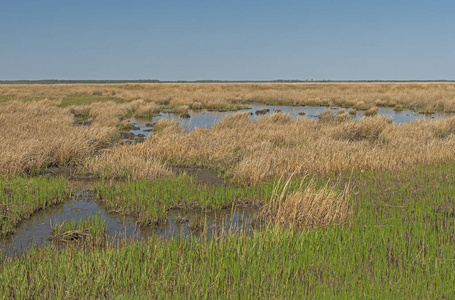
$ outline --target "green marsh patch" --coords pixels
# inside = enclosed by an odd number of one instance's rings
[[[156,237],[145,243],[127,243],[117,248],[95,249],[84,252],[71,247],[56,251],[51,248],[33,249],[17,259],[1,257],[0,282],[1,297],[26,298],[108,298],[112,297],[181,298],[366,298],[428,298],[432,299],[451,298],[454,293],[455,243],[455,218],[454,214],[455,192],[455,162],[434,165],[417,166],[405,172],[391,171],[357,171],[341,175],[339,184],[349,181],[353,208],[353,220],[335,225],[298,229],[291,229],[271,224],[261,229],[254,229],[248,234],[228,234],[209,239],[164,239]],[[99,186],[103,201],[143,210],[153,207],[149,202],[169,207],[177,203],[197,203],[201,207],[208,204],[215,208],[218,198],[220,207],[230,203],[227,199],[241,191],[233,187],[218,190],[232,196],[209,198],[217,193],[204,191],[204,186],[198,186],[196,191],[190,177],[179,177],[163,181],[123,183],[125,185]],[[245,194],[270,200],[267,185],[245,189]],[[321,185],[334,178],[322,177],[315,179],[317,186]],[[301,180],[290,181],[291,189],[297,188]],[[200,202],[193,194],[201,195]],[[186,202],[180,199],[193,199]]]
[[[77,222],[74,220],[59,222],[54,223],[52,227],[52,236],[48,239],[57,243],[63,243],[68,245],[73,244],[86,247],[97,247],[104,246],[106,242],[106,227],[104,218],[100,215],[91,215]]]
[[[241,187],[228,184],[224,185],[208,185],[199,183],[192,177],[181,175],[177,176],[161,178],[151,181],[146,180],[132,181],[111,184],[106,182],[97,187],[97,191],[98,197],[103,203],[107,209],[113,211],[123,214],[132,214],[138,216],[138,223],[143,226],[152,226],[159,225],[165,222],[167,213],[172,209],[195,210],[219,210],[230,208],[234,205],[245,206],[252,206],[262,203],[262,199],[270,197],[273,187],[273,182],[255,187]]]
[[[34,177],[30,178],[24,177],[2,177],[0,181],[0,235],[5,236],[14,233],[16,225],[22,220],[29,218],[34,212],[56,204],[61,203],[69,197],[69,190],[66,181],[57,178],[41,177]]]

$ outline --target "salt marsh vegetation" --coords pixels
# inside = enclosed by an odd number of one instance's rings
[[[56,222],[52,225],[52,236],[48,239],[56,243],[62,243],[66,245],[76,244],[78,246],[86,248],[89,247],[100,247],[105,245],[106,241],[106,227],[103,218],[99,215],[91,215],[77,222],[73,219],[68,221]]]
[[[115,297],[194,298],[449,298],[453,295],[455,231],[455,119],[420,120],[398,125],[389,118],[375,114],[378,108],[411,109],[422,112],[455,110],[455,85],[451,83],[256,83],[208,84],[189,84],[23,85],[0,85],[0,207],[2,236],[14,234],[17,225],[38,210],[70,200],[71,191],[84,179],[106,209],[116,214],[133,216],[141,228],[157,227],[167,222],[170,214],[179,214],[175,222],[187,223],[190,229],[204,230],[204,217],[186,218],[185,211],[213,212],[244,207],[254,210],[248,230],[204,235],[194,238],[167,238],[153,236],[146,241],[125,239],[116,245],[103,242],[107,226],[101,216],[92,216],[79,222],[61,221],[53,226],[55,239],[90,240],[84,247],[35,246],[16,258],[0,254],[0,298],[111,298]],[[247,112],[232,113],[210,128],[199,127],[187,132],[177,121],[163,118],[149,127],[153,130],[147,138],[124,141],[122,135],[134,129],[130,117],[151,117],[162,111],[192,112],[214,110],[235,110],[253,103],[291,105],[340,106],[350,110],[327,111],[316,120],[296,118],[281,112],[271,112],[252,120]],[[356,123],[351,117],[353,109],[370,111]]]

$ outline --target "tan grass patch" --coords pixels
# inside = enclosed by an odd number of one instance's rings
[[[40,85],[0,85],[0,95],[13,96],[20,98],[60,99],[70,95],[81,95],[103,97],[114,97],[115,99],[127,101],[144,100],[160,105],[172,106],[176,107],[185,105],[196,109],[201,106],[210,109],[217,109],[235,106],[240,102],[272,104],[331,106],[353,107],[360,110],[365,110],[374,106],[389,107],[409,107],[418,111],[427,112],[440,110],[450,112],[455,111],[455,83],[436,82],[432,83],[208,83],[164,83],[142,84],[104,84]]]
[[[166,135],[174,133],[174,134],[178,134],[183,132],[179,122],[178,121],[166,118],[161,119],[155,123],[154,128],[154,132],[159,134],[162,135]]]
[[[377,107],[373,107],[369,108],[369,109],[365,111],[365,116],[373,116],[377,115],[378,109]]]
[[[92,107],[70,108],[62,109],[55,107],[53,103],[31,101],[26,103],[16,102],[0,103],[0,150],[0,175],[12,175],[27,172],[34,173],[38,172],[43,168],[50,165],[63,165],[71,163],[77,163],[104,147],[114,136],[117,130],[115,126],[118,122],[118,117],[109,113],[112,109],[108,109],[105,104],[101,105],[104,112],[98,111]],[[76,126],[77,114],[85,116],[88,112],[95,118],[92,126]]]
[[[324,227],[329,225],[342,223],[350,215],[349,210],[349,184],[345,186],[342,191],[337,191],[338,187],[336,183],[330,186],[328,182],[324,187],[317,189],[315,183],[312,179],[306,184],[302,183],[299,189],[292,192],[287,192],[292,175],[282,187],[280,181],[277,185],[272,196],[270,203],[263,207],[262,216],[265,220],[276,224],[293,228],[296,227]]]
[[[365,118],[358,122],[322,123],[304,119],[290,119],[275,114],[250,122],[247,114],[240,113],[227,117],[212,129],[198,128],[186,134],[177,129],[149,136],[144,143],[130,146],[128,151],[144,158],[157,158],[170,164],[205,167],[225,171],[235,180],[244,184],[252,184],[285,174],[289,175],[295,171],[302,173],[325,173],[345,171],[354,168],[365,169],[402,169],[413,164],[451,160],[455,158],[455,137],[450,133],[452,121],[447,120],[435,121],[420,121],[400,125],[391,123],[389,119],[379,116]],[[446,133],[443,139],[436,133],[438,129]]]
[[[374,141],[378,141],[381,133],[388,125],[392,124],[392,119],[383,116],[379,116],[375,118],[363,118],[356,122],[353,121],[344,123],[343,125],[335,128],[332,133],[334,138],[342,139],[350,141],[358,141],[363,140]]]
[[[110,151],[86,160],[84,165],[84,169],[89,172],[97,175],[102,178],[121,178],[134,180],[145,179],[153,179],[159,177],[172,175],[172,171],[164,164],[157,159],[146,159],[143,157],[136,156],[129,153],[126,146],[113,149]]]

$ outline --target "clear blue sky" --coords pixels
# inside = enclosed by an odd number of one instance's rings
[[[309,79],[320,80],[388,80],[427,80],[444,79],[455,80],[455,1],[402,1],[398,0],[370,1],[327,1],[323,0],[307,1],[265,0],[259,1],[215,0],[207,1],[189,0],[181,1],[51,0],[0,0],[0,80],[31,79],[86,79],[237,80]]]

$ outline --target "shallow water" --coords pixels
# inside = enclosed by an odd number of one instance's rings
[[[114,245],[123,240],[133,241],[146,240],[154,234],[164,238],[193,237],[207,236],[209,238],[223,233],[240,231],[247,233],[250,229],[253,212],[245,210],[241,211],[226,211],[206,213],[191,211],[174,210],[169,212],[167,224],[152,228],[140,228],[136,226],[135,218],[107,212],[103,207],[102,203],[96,201],[95,194],[85,189],[73,196],[70,202],[45,209],[36,213],[29,219],[22,222],[17,229],[16,233],[6,238],[0,239],[0,249],[7,256],[13,256],[21,254],[32,246],[40,246],[53,244],[48,239],[51,235],[51,226],[57,221],[61,222],[73,220],[78,221],[91,215],[99,214],[104,218],[106,227],[107,240],[110,245]],[[194,224],[196,219],[201,226],[197,228]]]
[[[167,113],[163,113],[151,119],[131,119],[132,123],[140,129],[130,131],[136,135],[142,134],[146,137],[149,135],[151,127],[145,125],[155,123],[162,118],[169,118],[178,121],[184,129],[188,132],[197,127],[204,127],[209,128],[213,126],[227,115],[231,115],[238,112],[199,112],[197,113],[190,113],[190,118],[180,118],[180,114]],[[243,112],[251,112],[250,120],[252,121],[258,118],[264,117],[264,115],[256,115],[255,112],[259,110],[268,109],[271,111],[265,115],[268,115],[280,109],[283,113],[289,114],[292,118],[303,118],[316,120],[320,114],[330,109],[336,114],[340,108],[319,107],[301,106],[303,107],[281,106],[252,106],[248,109],[240,110]],[[446,113],[440,112],[433,114],[420,114],[409,110],[399,111],[395,111],[392,109],[378,109],[378,115],[382,115],[387,117],[391,117],[393,122],[400,124],[410,122],[421,119],[423,120],[442,119],[455,116],[455,113]],[[357,111],[357,115],[353,118],[357,121],[364,117],[365,111]],[[351,109],[345,109],[347,113]],[[306,115],[298,115],[303,113]]]

